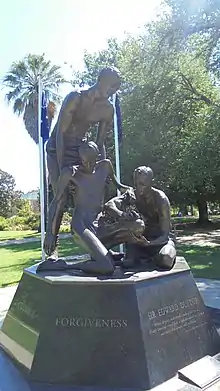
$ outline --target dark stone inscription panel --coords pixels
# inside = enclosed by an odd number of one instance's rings
[[[3,333],[8,337],[30,353],[34,354],[38,340],[38,337],[42,329],[46,320],[47,308],[47,300],[49,297],[48,293],[50,286],[42,280],[34,278],[32,276],[23,274],[23,275],[10,307],[2,326],[1,331]]]
[[[109,284],[87,284],[59,285],[53,286],[53,299],[50,306],[47,326],[42,335],[40,335],[32,371],[33,378],[52,383],[68,383],[77,386],[86,386],[130,388],[142,387],[146,389],[148,384],[148,378],[146,362],[139,317],[135,284]]]
[[[147,283],[139,284],[137,290],[142,329],[151,388],[175,375],[179,369],[199,359],[208,354],[213,355],[218,352],[220,345],[220,341],[216,330],[204,305],[191,273],[188,271],[180,274],[168,276],[162,280],[153,280]]]
[[[149,333],[150,335],[165,336],[177,331],[181,330],[185,332],[189,332],[196,329],[202,327],[208,323],[206,318],[204,318],[205,314],[204,310],[198,308],[198,297],[192,297],[175,304],[170,304],[164,307],[159,308],[149,312],[148,316],[151,321],[151,327]],[[172,314],[172,317],[169,316]]]
[[[88,387],[118,389],[151,389],[176,375],[179,370],[207,355],[212,356],[220,351],[220,339],[200,296],[199,292],[189,269],[176,273],[172,272],[152,278],[148,275],[144,278],[133,277],[127,282],[119,280],[113,283],[106,280],[102,282],[87,278],[83,280],[66,281],[61,279],[56,283],[49,281],[45,278],[37,278],[30,273],[23,276],[3,325],[1,334],[5,337],[2,344],[5,350],[16,354],[14,358],[28,370],[31,381],[60,385],[69,385],[77,387]]]

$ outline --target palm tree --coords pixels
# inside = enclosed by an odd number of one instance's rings
[[[58,94],[58,89],[61,84],[66,82],[60,71],[60,67],[56,65],[52,65],[51,61],[46,60],[44,54],[40,55],[36,55],[28,54],[23,60],[13,63],[9,71],[3,79],[3,85],[9,90],[6,95],[6,99],[9,104],[13,103],[13,110],[18,116],[23,115],[24,124],[27,131],[36,144],[38,144],[38,75],[41,74],[42,83],[44,92],[48,101],[48,105],[47,109],[50,126],[56,112],[56,104],[60,102],[61,98]],[[48,186],[46,176],[45,154],[43,155],[44,163],[44,188],[45,208],[44,213],[46,222],[47,214],[47,190]]]
[[[3,85],[10,90],[6,95],[6,99],[8,103],[13,104],[13,112],[19,115],[23,115],[24,124],[26,129],[33,140],[38,144],[38,129],[37,124],[38,114],[38,76],[40,72],[44,91],[48,100],[48,117],[50,124],[56,112],[56,104],[60,102],[60,97],[58,94],[58,89],[61,84],[66,82],[60,71],[60,67],[56,65],[52,65],[51,61],[46,60],[44,54],[40,55],[36,55],[28,54],[23,60],[13,63],[9,71],[3,79]]]

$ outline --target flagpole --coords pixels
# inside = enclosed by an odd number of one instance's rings
[[[118,125],[116,107],[116,94],[114,94],[113,97],[114,115],[114,134],[115,152],[115,158],[116,172],[116,176],[119,182],[121,181],[120,164],[120,154],[119,149],[118,130]],[[120,196],[121,194],[120,190],[118,188],[117,190],[117,195]]]
[[[114,94],[113,97],[114,116],[114,134],[115,152],[115,158],[116,172],[116,176],[119,182],[121,182],[120,162],[119,140],[118,137],[118,125],[116,107],[116,94]],[[120,252],[123,252],[124,250],[123,244],[119,244],[121,245],[119,246]],[[120,196],[121,194],[120,190],[118,188],[117,190],[117,196]]]
[[[39,74],[38,79],[38,131],[39,151],[39,155],[40,177],[40,205],[41,227],[41,243],[42,257],[42,261],[46,260],[45,259],[44,245],[45,231],[45,210],[44,189],[44,145],[43,138],[41,135],[41,117],[42,95],[42,85],[41,74]]]

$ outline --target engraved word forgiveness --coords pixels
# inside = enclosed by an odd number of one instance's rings
[[[56,326],[67,327],[89,328],[126,328],[128,325],[128,321],[123,319],[111,319],[91,318],[72,318],[68,317],[58,318],[57,316],[56,321]]]

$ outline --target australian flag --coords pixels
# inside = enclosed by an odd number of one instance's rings
[[[48,119],[47,108],[47,101],[46,96],[44,90],[42,93],[41,114],[41,136],[43,139],[43,143],[45,143],[49,138],[49,134],[50,128]]]

